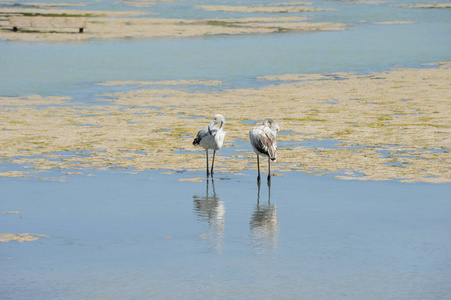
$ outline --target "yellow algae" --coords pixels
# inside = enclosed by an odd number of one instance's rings
[[[259,13],[290,13],[309,12],[332,11],[335,9],[328,8],[304,7],[305,3],[297,6],[295,5],[288,5],[284,6],[280,5],[274,6],[240,6],[218,5],[199,5],[195,6],[195,8],[204,10],[209,11],[215,11],[236,12]]]
[[[26,7],[41,8],[45,8],[64,7],[79,7],[86,6],[86,4],[84,3],[37,3],[29,2],[31,3],[21,4],[19,5]]]
[[[404,21],[389,21],[377,22],[373,22],[373,24],[386,25],[397,25],[406,24],[410,24],[419,23],[416,21],[411,21],[408,20]]]
[[[206,178],[202,177],[196,177],[192,178],[180,178],[179,181],[183,181],[182,182],[184,181],[195,182],[201,182]]]
[[[16,4],[18,3],[7,3],[10,2],[16,2],[13,0],[2,0],[4,1],[0,1],[0,4],[2,4],[7,7],[8,6],[19,6],[25,8],[45,8],[66,7],[79,7],[86,6],[86,4],[84,3],[45,3],[31,2]]]
[[[223,85],[224,83],[220,81],[214,80],[207,81],[197,80],[166,80],[162,81],[112,81],[100,83],[97,83],[97,85],[112,86],[135,85],[166,85],[170,86],[179,85],[201,85],[210,86]]]
[[[379,4],[386,3],[386,1],[382,1],[366,0],[328,0],[330,1],[343,2],[347,2],[351,4]]]
[[[272,23],[276,22],[280,23],[289,22],[297,22],[309,20],[310,19],[306,17],[292,16],[287,17],[251,17],[239,18],[217,19],[207,19],[199,21],[204,22],[208,24],[227,25],[235,25],[237,26],[241,24],[252,23]]]
[[[342,73],[333,73],[329,74],[290,74],[276,75],[260,76],[256,78],[262,80],[275,81],[297,81],[318,80],[333,80],[340,76],[340,74],[344,74]],[[345,74],[343,75],[347,76],[350,74]]]
[[[81,175],[84,173],[80,172],[66,172],[65,175]]]
[[[31,172],[15,171],[8,171],[4,172],[0,172],[0,177],[25,177],[29,175],[30,173]]]
[[[298,6],[307,5],[311,5],[314,3],[310,2],[285,2],[281,3],[269,4],[269,6]]]
[[[20,212],[18,211],[12,211],[8,212],[2,212],[2,214],[20,214]]]
[[[121,2],[128,6],[141,7],[148,7],[153,5],[157,3],[166,2],[171,2],[182,1],[180,0],[121,0]]]
[[[56,97],[54,96],[44,97],[37,95],[30,95],[23,97],[4,97],[0,96],[0,102],[2,106],[19,106],[28,105],[32,106],[49,105],[68,105],[67,101],[71,99],[70,97]]]
[[[334,31],[343,30],[348,28],[348,26],[344,24],[333,23],[323,22],[301,22],[291,23],[285,22],[287,23],[265,23],[265,27],[269,29],[274,29],[280,31],[286,31],[290,30],[297,31]],[[253,27],[258,28],[263,25],[260,23],[249,23],[245,25],[249,28]]]
[[[14,8],[1,8],[0,13],[5,16],[14,15],[39,15],[43,16],[47,15],[54,16],[60,16],[62,17],[66,16],[93,17],[102,17],[106,16],[111,17],[125,17],[138,16],[149,15],[149,13],[137,10],[133,11],[119,11],[87,10],[61,9],[53,9],[31,8],[16,7]]]
[[[423,4],[399,5],[397,6],[408,8],[421,8],[434,9],[447,8],[451,8],[451,3],[440,3],[436,4]]]
[[[13,241],[24,242],[28,242],[35,241],[42,237],[51,237],[48,235],[37,234],[27,233],[16,234],[8,233],[0,233],[0,242],[8,242]]]
[[[283,82],[259,88],[229,89],[212,92],[186,91],[175,85],[158,88],[142,88],[108,95],[115,105],[85,106],[77,103],[72,107],[50,106],[38,107],[24,103],[0,111],[0,160],[32,167],[28,176],[43,170],[56,169],[79,170],[86,168],[109,169],[123,169],[134,172],[153,169],[166,170],[201,170],[205,169],[205,154],[203,149],[192,146],[192,140],[198,130],[206,125],[214,114],[221,113],[226,117],[226,140],[223,147],[229,147],[236,141],[247,141],[251,125],[244,124],[242,120],[261,120],[270,116],[278,121],[282,131],[278,139],[289,144],[278,149],[278,161],[272,166],[276,173],[294,170],[318,175],[333,174],[343,179],[420,181],[429,182],[450,182],[451,142],[450,89],[451,64],[444,62],[434,67],[422,69],[403,69],[362,75],[350,73],[324,74],[292,74],[266,78]],[[243,170],[256,169],[255,156],[250,146],[238,149],[226,158],[219,150],[215,162],[218,173],[237,173]],[[332,139],[338,143],[332,148],[304,147],[301,141]],[[0,107],[3,101],[10,102],[13,98],[0,98]]]
[[[63,177],[50,177],[46,178],[42,177],[38,177],[37,179],[42,181],[46,181],[63,182],[67,182],[68,180]]]

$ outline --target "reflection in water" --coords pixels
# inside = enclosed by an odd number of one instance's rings
[[[205,196],[194,195],[193,198],[194,204],[194,208],[197,214],[202,221],[207,221],[209,225],[210,229],[209,235],[204,237],[214,242],[214,247],[217,251],[222,252],[224,236],[225,214],[226,208],[225,210],[224,202],[216,195],[214,179],[211,178],[212,189],[213,195],[209,195],[209,180],[207,177],[206,186],[206,192]]]
[[[268,200],[266,204],[260,202],[260,188],[261,184],[258,181],[257,203],[254,211],[251,218],[250,224],[251,234],[251,238],[254,246],[260,247],[267,247],[273,249],[277,248],[279,229],[279,225],[277,215],[277,207],[271,204],[271,182],[268,182]]]

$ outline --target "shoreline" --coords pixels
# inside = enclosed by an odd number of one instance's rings
[[[306,32],[347,30],[352,26],[342,23],[320,22],[313,22],[310,18],[293,16],[286,16],[286,13],[276,17],[269,17],[217,18],[197,20],[185,19],[175,19],[151,17],[155,13],[140,11],[102,11],[59,9],[29,8],[5,8],[0,10],[0,40],[35,42],[76,42],[97,39],[119,39],[132,38],[137,39],[161,37],[171,38],[178,37],[191,37],[217,35],[230,35],[276,33],[292,31]],[[23,16],[65,17],[86,18],[87,24],[83,34],[79,34],[72,28],[59,29],[51,28],[44,29],[25,28],[14,33],[7,19],[14,15]]]

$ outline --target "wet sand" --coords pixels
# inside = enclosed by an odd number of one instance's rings
[[[218,173],[238,173],[243,170],[255,169],[255,156],[247,143],[249,129],[268,116],[278,121],[282,131],[279,137],[278,161],[273,166],[274,173],[282,176],[285,171],[298,171],[318,175],[328,174],[342,179],[441,182],[451,182],[450,156],[451,134],[449,83],[451,64],[445,62],[422,69],[399,69],[379,73],[361,74],[346,73],[324,74],[292,74],[259,78],[266,86],[261,88],[229,89],[213,92],[198,92],[196,86],[222,84],[215,81],[180,81],[179,84],[191,83],[193,87],[187,90],[173,82],[136,82],[140,88],[111,94],[98,95],[108,103],[89,106],[72,102],[68,97],[0,97],[1,112],[0,151],[2,161],[22,165],[30,165],[34,168],[23,171],[0,170],[0,176],[14,177],[27,176],[46,179],[45,170],[62,169],[70,173],[86,168],[109,169],[125,169],[131,172],[154,169],[169,170],[204,170],[204,150],[192,147],[192,140],[198,130],[206,126],[214,114],[221,112],[227,119],[225,149],[218,153],[216,164]],[[329,141],[331,145],[306,146],[305,142]],[[108,85],[132,85],[134,81],[100,83]],[[232,149],[230,155],[224,156],[227,148]]]

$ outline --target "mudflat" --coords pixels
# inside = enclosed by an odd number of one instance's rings
[[[451,129],[449,83],[451,63],[444,62],[418,69],[403,69],[367,74],[342,73],[326,74],[289,74],[281,76],[267,76],[259,78],[265,84],[262,88],[224,89],[212,92],[196,92],[179,86],[223,85],[218,81],[181,81],[137,82],[129,81],[99,83],[107,85],[136,85],[140,88],[100,96],[108,99],[107,103],[91,106],[74,102],[68,97],[0,97],[1,112],[0,151],[1,161],[34,166],[30,171],[3,171],[0,176],[26,176],[43,177],[39,173],[50,168],[67,169],[70,173],[83,168],[122,168],[135,172],[152,169],[187,170],[201,170],[204,164],[203,150],[193,147],[192,140],[198,130],[205,126],[214,114],[221,113],[226,117],[226,141],[224,147],[234,146],[233,154],[224,158],[219,151],[216,163],[218,172],[236,172],[255,168],[254,155],[250,147],[236,145],[248,140],[248,131],[267,116],[277,120],[280,126],[278,160],[273,169],[279,175],[286,171],[297,170],[317,175],[330,174],[343,179],[451,182]],[[306,147],[303,142],[330,140],[334,146]]]

